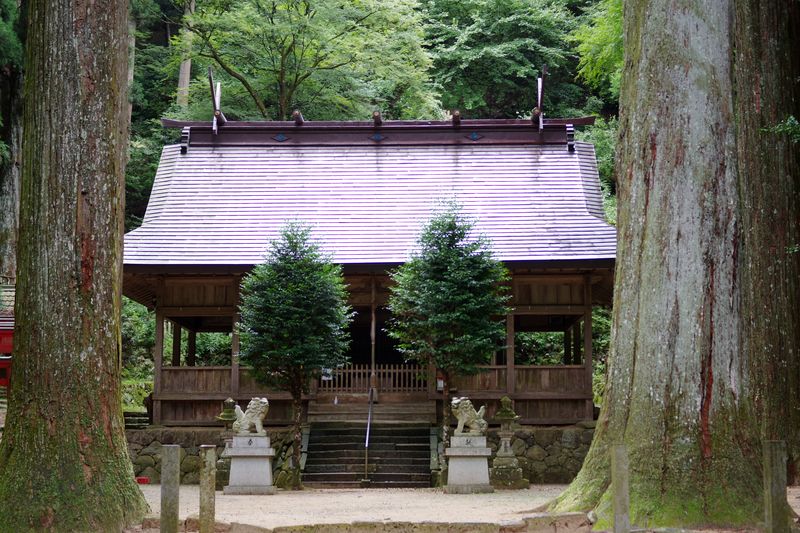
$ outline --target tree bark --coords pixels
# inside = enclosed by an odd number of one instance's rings
[[[183,29],[181,37],[183,41],[184,53],[184,57],[180,64],[177,92],[177,105],[184,111],[188,108],[189,102],[189,87],[191,80],[191,67],[192,63],[191,56],[191,52],[193,33],[187,29]],[[184,17],[190,17],[195,11],[195,0],[189,0],[185,6]]]
[[[13,284],[16,274],[16,249],[19,229],[20,147],[22,132],[22,72],[12,66],[7,66],[0,75],[0,139],[8,148],[8,158],[4,161],[0,161],[0,284],[9,283]]]
[[[618,243],[611,354],[605,398],[594,440],[581,472],[553,507],[558,510],[597,510],[603,528],[612,520],[609,489],[611,445],[626,443],[631,458],[631,524],[645,527],[754,524],[762,520],[761,481],[761,443],[764,438],[786,438],[795,466],[800,448],[800,414],[795,401],[800,395],[800,319],[798,312],[800,253],[793,251],[800,242],[800,150],[785,136],[766,133],[764,129],[797,112],[800,99],[796,32],[800,3],[775,0],[686,1],[678,5],[658,0],[626,1],[624,26],[626,59],[621,92],[620,140],[617,173],[619,198]]]
[[[303,377],[298,375],[294,377],[290,392],[292,396],[293,414],[293,425],[292,429],[293,441],[293,466],[291,482],[291,486],[292,490],[303,490],[301,474],[302,440],[302,427],[303,405],[302,397],[303,387]]]
[[[124,172],[127,136],[127,2],[114,1],[101,5],[90,2],[32,0],[28,5],[28,26],[26,50],[17,285],[15,351],[7,423],[0,448],[0,531],[117,531],[141,518],[147,506],[135,483],[126,447],[120,397],[120,318]]]

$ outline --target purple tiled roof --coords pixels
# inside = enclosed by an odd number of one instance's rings
[[[616,230],[603,220],[602,201],[593,146],[578,141],[571,153],[564,144],[339,146],[286,145],[270,146],[193,146],[184,154],[178,144],[164,148],[143,225],[125,236],[125,265],[252,265],[262,262],[269,243],[288,220],[301,220],[313,225],[312,234],[334,261],[343,264],[402,263],[410,257],[420,230],[441,200],[456,199],[466,215],[476,219],[477,231],[490,239],[495,258],[506,261],[614,259],[616,247]]]

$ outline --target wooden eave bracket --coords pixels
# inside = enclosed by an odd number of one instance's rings
[[[182,127],[181,133],[180,148],[181,154],[185,154],[188,152],[188,148],[191,140],[191,127]]]

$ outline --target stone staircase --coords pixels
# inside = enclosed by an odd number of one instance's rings
[[[316,422],[311,424],[308,446],[308,452],[303,475],[303,485],[315,488],[358,488],[363,486],[373,488],[427,487],[431,484],[430,460],[430,425],[417,423],[400,423],[372,425],[370,433],[368,464],[368,482],[363,482],[365,471],[365,440],[366,424],[349,422]]]
[[[335,398],[321,398],[316,401],[309,402],[307,417],[308,423],[312,425],[323,423],[355,423],[365,425],[367,419],[369,406],[366,400],[366,394],[362,398],[354,396],[350,397],[339,396]],[[399,423],[429,425],[436,423],[435,402],[424,402],[392,403],[373,403],[372,418],[373,424],[394,424]]]

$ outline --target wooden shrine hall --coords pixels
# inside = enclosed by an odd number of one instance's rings
[[[288,122],[233,122],[217,111],[212,122],[164,121],[166,126],[182,128],[181,143],[164,147],[144,222],[125,236],[124,294],[156,312],[154,423],[168,425],[209,425],[221,409],[221,401],[230,396],[243,403],[256,395],[266,395],[272,404],[267,423],[280,424],[290,421],[289,393],[261,388],[238,361],[237,310],[240,279],[263,259],[268,246],[289,219],[310,223],[313,237],[334,262],[342,264],[356,316],[352,328],[351,364],[324,374],[307,395],[308,407],[366,400],[372,372],[376,374],[379,403],[436,406],[441,397],[434,370],[406,363],[384,332],[390,271],[409,258],[422,227],[442,200],[455,199],[476,223],[476,230],[490,239],[493,253],[512,273],[506,345],[478,375],[455,378],[452,394],[471,397],[477,405],[486,403],[489,421],[502,396],[510,396],[523,424],[565,424],[592,418],[592,306],[611,304],[617,231],[603,220],[602,200],[593,146],[574,140],[574,125],[591,123],[592,119],[462,120],[457,115],[449,121],[383,121],[378,113],[366,122],[308,122],[298,113]],[[565,356],[559,365],[530,365],[515,347],[516,333],[527,331],[562,332]],[[226,366],[199,366],[195,353],[198,332],[230,332],[232,357]],[[188,345],[181,351],[181,331],[188,331]]]

